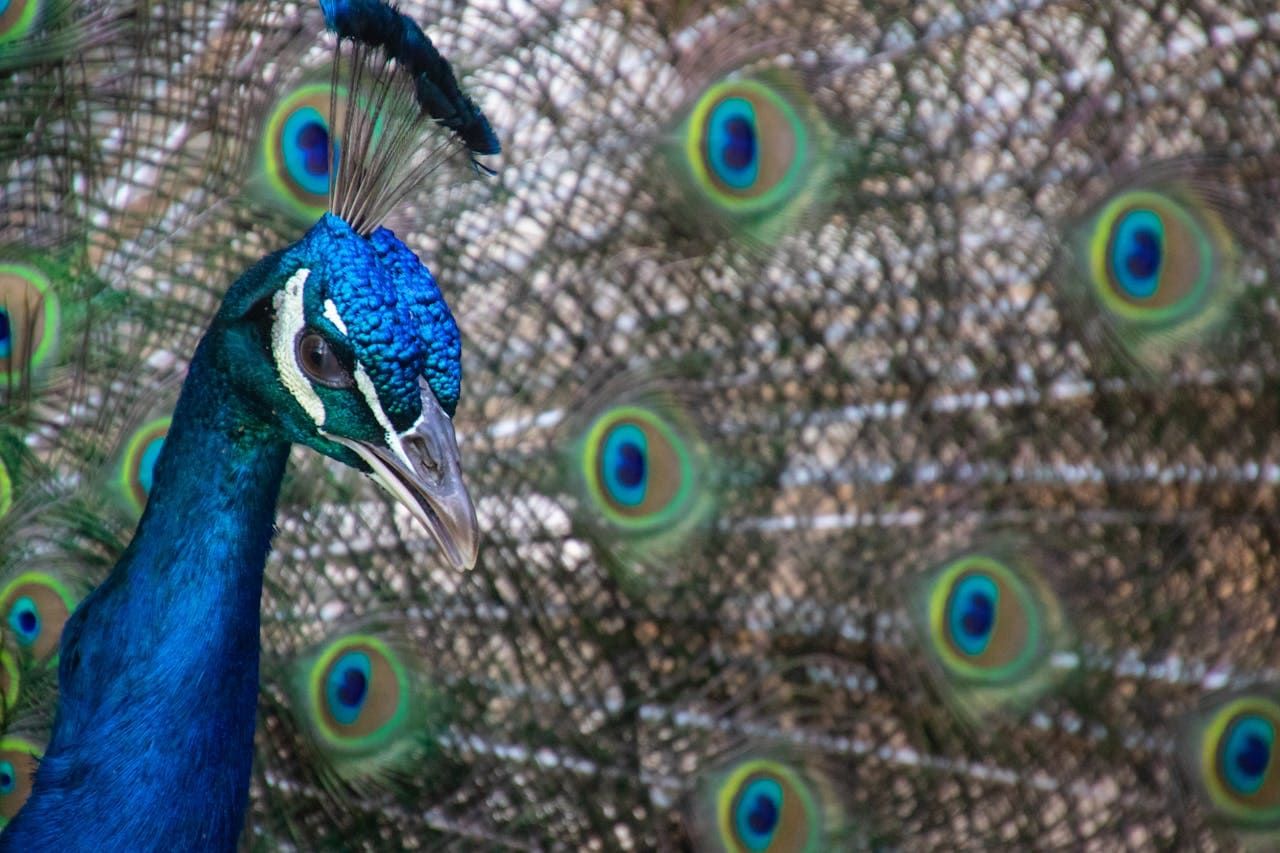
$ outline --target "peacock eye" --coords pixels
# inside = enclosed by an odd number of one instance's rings
[[[0,829],[4,828],[17,813],[30,795],[36,769],[44,751],[34,744],[17,737],[0,738]]]
[[[747,757],[710,773],[698,791],[699,810],[695,817],[697,830],[707,848],[742,853],[769,853],[773,851],[811,851],[833,849],[831,831],[840,831],[842,820],[838,803],[829,800],[830,782],[820,768],[800,761],[786,761],[763,757]]]
[[[405,727],[411,699],[409,675],[390,647],[375,637],[357,634],[337,640],[326,649],[310,672],[310,700],[314,722],[328,743],[338,749],[353,752],[376,748]]]
[[[32,571],[20,574],[0,589],[0,613],[6,633],[15,641],[22,652],[32,660],[41,662],[52,661],[58,654],[62,628],[79,602],[79,595],[56,577],[43,572]]]
[[[1272,832],[1280,823],[1280,762],[1276,758],[1277,737],[1280,732],[1280,705],[1273,696],[1265,694],[1246,694],[1220,700],[1193,718],[1189,737],[1184,736],[1181,748],[1184,772],[1220,816],[1243,827]]]
[[[321,335],[313,331],[303,331],[297,339],[296,348],[297,361],[308,378],[327,387],[339,389],[352,387],[354,383],[350,372],[341,362],[328,341]]]

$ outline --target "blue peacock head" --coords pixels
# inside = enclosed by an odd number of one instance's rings
[[[272,118],[268,146],[294,177],[305,176],[308,193],[297,215],[308,214],[325,194],[328,210],[301,240],[257,263],[230,289],[210,332],[222,372],[256,411],[255,422],[264,437],[300,443],[368,473],[417,517],[437,540],[450,564],[469,569],[476,561],[478,530],[474,510],[462,479],[452,416],[458,401],[461,376],[459,330],[430,272],[413,252],[380,223],[431,166],[412,157],[425,131],[444,126],[475,155],[499,153],[500,146],[485,116],[461,90],[451,70],[416,23],[377,0],[321,0],[327,26],[336,34],[335,68],[347,67],[347,81],[332,80],[326,111],[324,88],[305,87],[283,103]],[[325,118],[348,100],[355,105],[332,134]],[[345,43],[357,44],[348,63],[341,62]],[[282,178],[279,161],[268,172]]]
[[[468,569],[475,563],[478,533],[474,511],[462,479],[452,418],[459,396],[461,372],[459,330],[429,270],[390,231],[380,228],[364,238],[338,217],[327,213],[302,239],[249,270],[229,292],[216,324],[228,330],[225,346],[232,354],[235,378],[262,413],[282,425],[286,437],[368,473],[427,526],[452,565]]]

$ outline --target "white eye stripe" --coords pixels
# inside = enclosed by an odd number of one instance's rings
[[[357,363],[355,374],[356,385],[362,393],[370,410],[384,430],[387,445],[410,471],[415,470],[412,462],[407,456],[389,419],[381,405],[376,388],[363,365]]]
[[[287,282],[284,289],[275,296],[273,302],[276,312],[276,318],[272,330],[272,353],[281,382],[318,427],[322,427],[327,419],[323,402],[303,373],[296,360],[295,343],[297,336],[306,325],[303,292],[310,270],[300,267]]]
[[[342,335],[347,336],[348,332],[347,328],[338,311],[336,305],[331,299],[326,299],[324,305],[324,315],[338,330]]]
[[[325,425],[326,411],[323,402],[297,362],[295,342],[299,333],[306,327],[304,300],[304,290],[310,269],[298,269],[286,283],[285,288],[274,297],[276,320],[272,330],[272,348],[278,374],[285,386],[320,429]],[[354,379],[369,409],[384,431],[387,445],[409,469],[413,468],[383,407],[371,378],[363,365],[356,363]],[[347,335],[347,329],[333,300],[325,300],[324,315],[342,334]]]

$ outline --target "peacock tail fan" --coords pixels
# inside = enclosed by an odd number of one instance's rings
[[[1272,10],[1246,4],[1017,2],[667,2],[424,4],[135,3],[77,1],[6,5],[0,37],[0,683],[0,820],[15,812],[57,706],[51,642],[63,612],[103,578],[128,539],[176,383],[231,281],[336,207],[365,233],[385,225],[430,267],[458,320],[464,381],[452,416],[483,539],[473,571],[445,569],[411,514],[357,473],[300,450],[290,457],[262,599],[262,679],[251,804],[241,845],[264,850],[1238,849],[1275,847],[1276,605],[1280,439],[1279,277],[1280,35]],[[501,136],[502,173],[477,181],[470,161],[494,156]]]
[[[0,677],[4,690],[3,721],[5,733],[0,738],[0,831],[20,809],[31,792],[34,774],[43,755],[56,709],[57,695],[56,666],[31,666],[29,660],[10,639],[11,635],[6,625],[4,649],[0,649]]]

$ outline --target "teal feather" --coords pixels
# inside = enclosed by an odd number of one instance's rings
[[[6,687],[0,762],[18,739],[44,756],[58,698],[51,658],[23,650],[4,591],[17,577],[47,572],[78,602],[107,579],[140,518],[119,487],[136,431],[174,413],[175,390],[234,283],[254,263],[298,239],[340,195],[359,235],[385,225],[429,268],[457,324],[431,356],[459,352],[461,379],[443,370],[432,388],[453,424],[481,536],[473,569],[452,569],[412,509],[367,483],[355,451],[336,441],[288,452],[261,591],[224,590],[259,619],[260,669],[245,820],[226,833],[246,849],[710,850],[722,845],[716,796],[752,758],[795,781],[823,849],[1266,849],[1276,844],[1273,804],[1277,554],[1280,201],[1280,31],[1270,10],[1243,3],[1074,3],[646,2],[404,5],[503,140],[482,180],[468,162],[484,147],[422,116],[384,124],[417,90],[361,88],[337,118],[322,96],[295,132],[292,163],[317,180],[302,209],[278,193],[282,166],[264,154],[278,109],[295,91],[334,83],[334,46],[320,9],[214,0],[172,5],[55,2],[30,33],[0,46],[0,264],[38,269],[59,312],[51,347],[35,357],[32,303],[0,288],[22,369],[0,363],[0,596]],[[393,423],[405,383],[395,330],[421,328],[429,305],[401,312],[373,298],[355,317],[337,289],[302,309],[327,336],[314,365],[384,354],[367,374]],[[413,698],[407,717],[374,714],[387,736],[351,744],[315,714],[316,698],[359,704],[387,676]],[[345,162],[395,161],[375,193],[335,186],[319,126]],[[323,385],[325,416],[366,439],[386,431]],[[241,393],[287,392],[269,363],[226,373]],[[217,459],[189,443],[172,476],[210,479]],[[467,107],[438,85],[428,102],[466,132]],[[347,666],[317,693],[310,677],[332,649]],[[766,783],[742,818],[769,831]],[[186,614],[200,595],[175,593],[157,613]],[[270,406],[297,428],[303,411],[281,395]],[[6,787],[0,764],[0,817],[17,813]],[[990,557],[987,574],[960,571],[973,556]],[[388,254],[389,281],[414,265]]]

